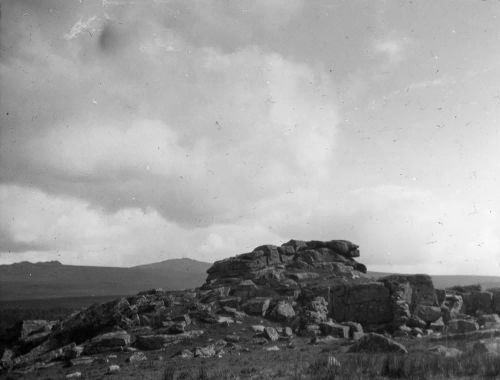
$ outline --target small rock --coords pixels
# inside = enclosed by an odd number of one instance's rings
[[[9,349],[5,349],[2,356],[0,360],[0,366],[4,368],[4,369],[8,369],[12,367],[13,363],[14,352],[13,351]]]
[[[262,337],[256,337],[252,339],[252,342],[253,344],[264,345],[268,343],[268,340],[266,338]]]
[[[287,337],[291,337],[293,336],[293,332],[291,328],[289,327],[285,327],[283,333],[283,335]]]
[[[80,372],[74,372],[66,375],[66,379],[80,378],[82,375],[82,373]]]
[[[281,349],[277,346],[273,346],[265,348],[266,351],[278,351]]]
[[[115,373],[120,371],[120,367],[119,365],[113,364],[108,367],[108,373]]]
[[[264,336],[268,338],[271,341],[277,341],[279,338],[279,336],[275,328],[271,327],[266,327],[264,330]]]
[[[412,333],[413,336],[418,336],[418,335],[422,336],[424,333],[422,329],[417,327],[416,327],[414,328],[413,328],[411,333]]]
[[[174,357],[179,357],[183,359],[190,359],[194,357],[194,355],[192,351],[187,349],[183,349],[175,354]]]
[[[147,356],[142,352],[139,351],[134,353],[126,360],[131,363],[139,362],[147,360]]]
[[[265,328],[265,326],[261,325],[252,325],[251,328],[254,333],[263,333]]]
[[[194,350],[194,357],[196,357],[209,358],[215,356],[216,352],[215,345],[211,344],[203,347],[196,347]]]
[[[224,339],[228,342],[234,343],[239,342],[240,338],[238,335],[232,334],[231,335],[227,335]]]
[[[90,356],[81,356],[70,360],[70,364],[73,366],[82,365],[88,365],[93,363],[94,362],[94,358]]]

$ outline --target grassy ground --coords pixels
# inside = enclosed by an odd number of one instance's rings
[[[500,379],[500,356],[495,356],[466,352],[463,356],[456,358],[446,358],[428,352],[428,348],[436,344],[427,338],[402,341],[409,349],[409,355],[387,354],[353,354],[345,353],[349,345],[341,341],[326,345],[311,345],[306,338],[295,338],[295,348],[288,348],[288,342],[282,341],[275,343],[282,350],[270,353],[264,349],[275,344],[271,343],[263,346],[251,342],[252,334],[241,326],[233,326],[232,330],[239,333],[242,338],[242,346],[249,349],[249,352],[228,350],[221,358],[202,358],[188,359],[172,358],[171,356],[183,348],[206,344],[208,339],[202,337],[195,341],[175,345],[162,350],[145,352],[149,359],[139,363],[126,363],[130,353],[121,352],[110,358],[109,355],[100,355],[97,361],[91,365],[72,367],[65,367],[61,364],[25,375],[10,374],[8,379],[54,379],[65,378],[66,374],[78,371],[82,373],[82,379],[103,379],[188,380],[249,379],[278,379],[311,380],[341,379],[345,380],[400,379],[422,380],[427,379]],[[458,340],[447,343],[451,347],[469,348],[473,342]],[[119,373],[106,375],[107,369],[111,364],[119,364],[121,369]],[[341,366],[329,365],[330,357],[335,357]]]

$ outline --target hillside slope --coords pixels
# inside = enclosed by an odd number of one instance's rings
[[[185,289],[196,287],[202,284],[206,277],[206,271],[211,264],[188,259],[173,259],[151,264],[127,268],[121,267],[106,267],[65,265],[56,261],[40,263],[23,262],[9,265],[0,265],[0,300],[10,300],[91,296],[120,295],[130,294],[149,288],[161,288],[170,290]]]

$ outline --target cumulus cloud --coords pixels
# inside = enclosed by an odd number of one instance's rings
[[[383,38],[378,39],[373,42],[373,46],[374,52],[385,57],[390,64],[395,64],[399,63],[404,60],[405,56],[405,51],[409,43],[410,43],[409,39],[405,37],[397,36],[393,33]]]
[[[423,187],[403,186],[387,178],[357,183],[350,171],[359,148],[348,135],[337,96],[339,89],[327,67],[310,59],[308,63],[255,43],[256,29],[274,33],[295,20],[304,6],[303,1],[269,1],[218,3],[154,2],[155,6],[109,1],[102,5],[82,4],[77,14],[69,3],[56,7],[57,15],[47,11],[26,12],[24,3],[9,3],[9,17],[2,19],[0,43],[5,54],[0,57],[0,79],[5,90],[0,98],[0,261],[58,259],[68,263],[131,265],[184,256],[210,261],[249,250],[265,242],[279,244],[291,238],[314,239],[348,238],[362,245],[362,261],[377,270],[431,271],[441,261],[440,271],[491,273],[499,268],[488,263],[498,263],[498,222],[478,203],[479,214],[470,215],[470,201],[449,198]],[[373,43],[373,51],[394,65],[404,59],[407,41],[392,34]],[[419,86],[441,86],[434,81]],[[452,254],[461,251],[460,261]]]
[[[57,44],[52,45],[42,29],[32,44],[18,44],[11,53],[11,61],[2,66],[3,80],[13,90],[5,99],[1,147],[2,179],[18,186],[7,190],[10,198],[18,191],[27,201],[13,204],[4,215],[18,215],[18,220],[31,213],[35,216],[24,233],[19,224],[4,223],[3,227],[17,244],[39,244],[68,252],[98,252],[97,246],[105,246],[104,237],[115,243],[113,220],[120,224],[126,214],[143,222],[152,218],[160,230],[196,229],[219,225],[219,232],[210,232],[207,238],[198,238],[201,252],[210,253],[213,259],[237,244],[220,233],[235,223],[240,226],[231,233],[241,237],[240,228],[251,231],[255,237],[276,234],[259,232],[258,221],[248,217],[257,201],[274,199],[286,191],[311,187],[328,175],[333,158],[338,117],[334,85],[323,71],[252,46],[227,53],[212,47],[197,47],[153,17],[147,24],[133,21],[133,14],[121,15],[131,23],[119,22],[109,13],[106,18],[94,16],[72,25],[69,32],[49,31],[64,38]],[[75,226],[60,225],[57,214],[79,221]],[[129,249],[115,246],[102,255],[118,252],[127,258]],[[90,27],[97,32],[90,38],[78,38]],[[71,232],[53,240],[49,237],[71,227]],[[46,203],[50,214],[35,206]],[[153,239],[140,235],[145,240],[165,241],[158,235]],[[156,258],[165,251],[155,246]],[[138,252],[138,244],[126,244]],[[22,100],[31,91],[28,103]]]

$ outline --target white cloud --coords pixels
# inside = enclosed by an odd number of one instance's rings
[[[405,37],[398,37],[392,35],[388,36],[388,37],[374,41],[373,46],[375,53],[380,54],[386,57],[390,64],[396,64],[404,60],[405,56],[405,52],[406,48],[409,43],[409,39]]]
[[[92,16],[85,21],[81,19],[75,23],[72,27],[69,32],[64,34],[64,38],[67,40],[71,40],[76,38],[84,33],[88,33],[90,37],[99,30],[96,25],[97,23],[97,16]]]

